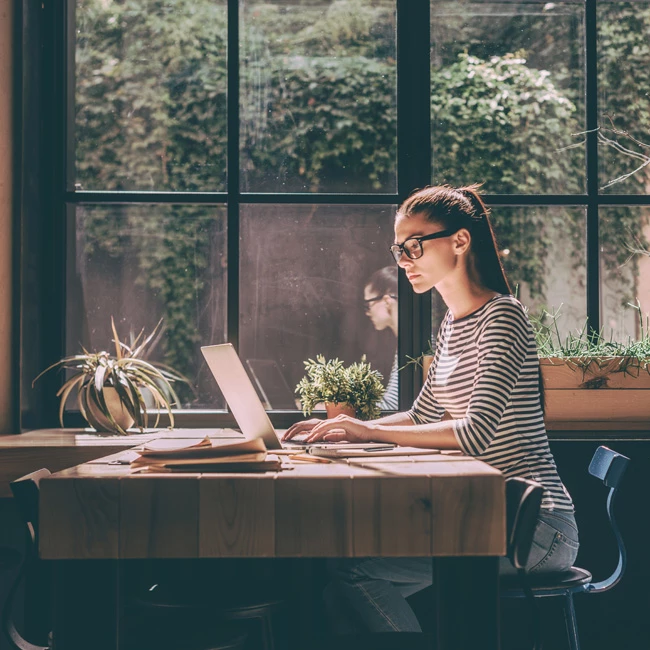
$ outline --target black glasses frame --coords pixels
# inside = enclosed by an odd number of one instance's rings
[[[422,242],[424,241],[448,237],[456,233],[458,230],[443,230],[438,232],[423,236],[417,237],[410,237],[400,244],[394,244],[390,246],[390,252],[395,261],[399,263],[403,253],[410,259],[419,259],[423,254]],[[420,251],[416,254],[405,249],[406,243],[413,240],[418,242],[418,247],[415,251]]]

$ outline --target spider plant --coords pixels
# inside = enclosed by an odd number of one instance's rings
[[[106,351],[90,352],[82,347],[83,353],[63,358],[46,369],[35,378],[33,384],[43,375],[54,368],[66,369],[74,371],[57,392],[60,399],[59,418],[62,428],[65,404],[72,391],[77,390],[77,402],[82,416],[98,431],[112,431],[126,435],[125,427],[118,423],[107,401],[108,389],[114,389],[123,408],[141,431],[148,426],[149,418],[142,390],[149,391],[157,412],[154,427],[158,425],[161,410],[167,410],[172,428],[175,424],[171,406],[180,404],[172,385],[173,381],[189,381],[168,367],[158,363],[146,361],[143,357],[148,351],[162,324],[162,318],[148,336],[144,338],[144,328],[129,346],[119,339],[113,318],[111,318],[115,355]],[[98,419],[97,412],[106,420],[106,425]]]

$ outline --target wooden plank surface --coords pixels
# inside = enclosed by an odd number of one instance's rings
[[[253,477],[249,480],[240,480],[235,476],[225,476],[204,474],[199,481],[199,557],[275,557],[275,481],[265,476]]]
[[[428,476],[408,476],[400,477],[392,475],[375,478],[359,478],[353,482],[353,497],[354,556],[430,556],[431,544],[431,482]]]
[[[199,474],[181,474],[179,475],[165,475],[163,481],[157,475],[135,475],[119,481],[120,501],[120,519],[119,523],[120,557],[131,558],[195,558],[199,556]]]
[[[207,436],[218,439],[242,439],[242,434],[231,429],[211,429],[176,429],[172,430],[152,429],[143,434],[137,433],[128,436],[99,434],[90,429],[47,429],[12,435],[0,436],[0,498],[12,497],[9,482],[42,468],[55,472],[101,458],[122,450],[130,448],[161,437],[192,438]]]
[[[545,418],[550,421],[556,420],[565,421],[583,421],[588,419],[603,420],[610,418],[620,422],[631,421],[643,422],[647,427],[650,422],[650,391],[644,390],[634,390],[598,389],[594,390],[579,389],[575,390],[546,390],[546,405]]]
[[[61,472],[42,482],[42,556],[49,559],[61,558],[266,557],[317,557],[467,555],[499,555],[505,552],[504,478],[498,471],[475,459],[439,456],[429,462],[386,463],[386,470],[372,470],[343,463],[293,463],[293,468],[279,473],[253,474],[131,474],[129,466],[103,464],[100,460]],[[403,468],[403,476],[395,475]]]
[[[119,481],[112,478],[108,469],[101,478],[86,472],[87,466],[83,466],[78,470],[67,470],[67,474],[62,475],[58,474],[40,482],[40,554],[43,559],[117,559],[119,555],[119,510],[120,504]]]

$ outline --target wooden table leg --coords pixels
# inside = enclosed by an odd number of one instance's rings
[[[433,579],[435,606],[437,615],[437,650],[500,650],[498,575],[499,557],[442,557],[433,559]]]
[[[53,562],[53,634],[55,650],[120,650],[120,566],[117,560],[63,560]]]

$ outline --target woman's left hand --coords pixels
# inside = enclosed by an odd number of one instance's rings
[[[306,439],[306,441],[311,443],[320,441],[337,442],[347,441],[349,442],[360,443],[372,441],[372,434],[373,430],[371,424],[346,415],[339,415],[335,418],[322,421],[313,427]]]

